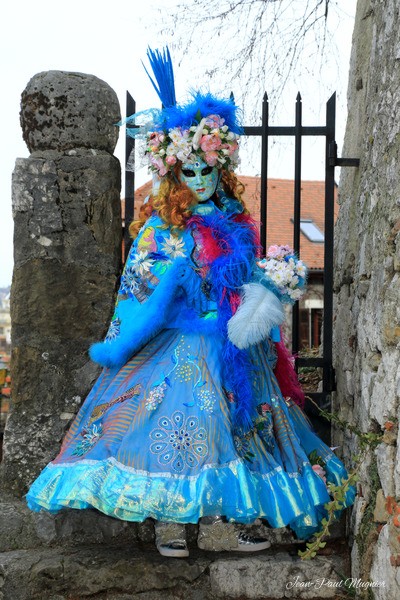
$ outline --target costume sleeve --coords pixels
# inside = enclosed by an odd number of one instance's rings
[[[192,270],[189,262],[184,233],[175,234],[156,216],[152,216],[144,225],[132,246],[123,271],[114,313],[105,340],[92,345],[89,351],[90,358],[104,367],[121,367],[144,345],[165,327],[168,320],[168,314],[174,299],[178,295],[182,285]]]

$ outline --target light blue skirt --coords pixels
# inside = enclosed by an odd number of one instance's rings
[[[330,500],[325,481],[313,469],[308,457],[318,455],[329,481],[339,484],[346,473],[343,465],[327,446],[312,432],[309,422],[299,407],[282,397],[273,372],[274,360],[273,345],[263,344],[252,349],[251,356],[255,368],[254,395],[254,429],[243,436],[233,432],[232,421],[235,399],[224,381],[221,367],[223,339],[216,335],[203,336],[170,329],[163,331],[121,369],[104,369],[82,407],[65,438],[59,455],[42,472],[32,485],[27,495],[28,506],[34,511],[45,510],[55,513],[64,507],[79,509],[93,507],[108,515],[128,521],[142,521],[147,518],[183,523],[196,523],[201,517],[221,515],[236,522],[249,523],[258,518],[266,519],[273,528],[290,525],[300,538],[311,537],[324,515],[323,505]],[[345,505],[350,505],[354,499],[354,489],[347,494]]]

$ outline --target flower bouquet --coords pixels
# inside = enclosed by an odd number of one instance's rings
[[[287,245],[273,245],[269,247],[265,258],[257,262],[258,266],[264,271],[259,281],[268,288],[278,293],[281,302],[291,304],[298,300],[304,294],[307,271],[304,263],[297,258],[293,250]]]
[[[268,338],[272,334],[273,330],[284,322],[285,316],[283,304],[287,303],[292,304],[303,295],[306,278],[306,268],[303,262],[296,257],[294,251],[288,246],[275,246],[270,247],[265,258],[256,263],[260,269],[254,274],[251,282],[242,286],[241,291],[241,302],[236,312],[228,322],[228,336],[231,342],[239,349],[245,349]]]

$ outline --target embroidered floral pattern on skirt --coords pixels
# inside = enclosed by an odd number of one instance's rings
[[[280,527],[290,524],[300,537],[307,537],[316,529],[323,514],[322,508],[329,498],[325,483],[309,462],[308,455],[315,450],[323,460],[327,480],[338,483],[345,474],[344,467],[327,446],[312,432],[302,411],[294,404],[288,406],[280,394],[265,346],[261,345],[252,349],[251,358],[256,366],[254,428],[244,438],[232,433],[232,413],[236,403],[221,377],[222,339],[217,335],[190,334],[173,329],[161,332],[121,369],[104,369],[65,438],[60,454],[42,473],[32,486],[27,496],[29,506],[34,510],[58,511],[63,507],[81,508],[94,507],[107,514],[127,520],[140,521],[148,517],[166,521],[195,522],[203,516],[223,515],[238,522],[250,522],[259,517],[267,519],[271,526]]]

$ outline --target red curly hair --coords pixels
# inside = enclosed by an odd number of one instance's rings
[[[184,228],[192,213],[190,208],[197,204],[197,198],[190,188],[184,183],[180,181],[181,164],[179,161],[172,172],[168,172],[163,178],[161,182],[158,194],[154,197],[150,196],[148,202],[141,207],[138,220],[132,222],[129,228],[130,235],[134,238],[153,210],[157,211],[159,215],[167,225],[180,229]],[[222,170],[221,175],[221,182],[224,190],[227,195],[238,200],[243,206],[244,214],[249,214],[242,196],[245,190],[245,186],[241,183],[233,172]],[[218,197],[215,202],[218,204]]]

